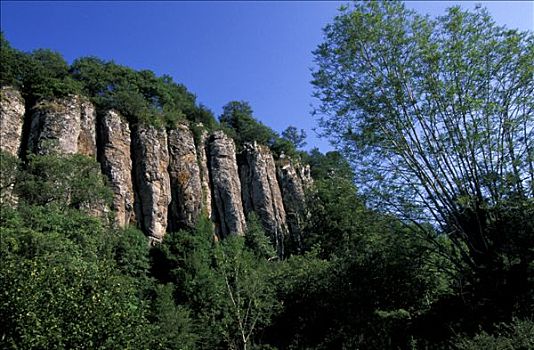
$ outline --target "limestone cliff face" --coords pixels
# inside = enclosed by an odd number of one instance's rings
[[[239,166],[244,210],[247,215],[251,212],[256,212],[265,230],[271,237],[274,243],[279,256],[283,256],[284,252],[284,240],[288,232],[286,217],[282,196],[276,174],[275,161],[269,148],[255,143],[253,144],[246,144],[242,153],[239,158]]]
[[[50,154],[73,154],[77,153],[93,157],[96,155],[96,141],[95,136],[96,114],[94,106],[84,98],[77,96],[70,96],[65,98],[39,102],[33,109],[29,139],[28,144],[28,150],[39,155]]]
[[[213,215],[212,210],[212,193],[210,183],[210,174],[208,164],[207,150],[208,146],[208,134],[206,130],[201,129],[200,135],[197,146],[197,153],[200,170],[202,193],[202,207],[208,217],[212,218]],[[202,128],[201,124],[197,127]]]
[[[305,190],[312,185],[312,180],[310,174],[310,169],[308,165],[304,166],[298,163],[294,162],[287,158],[278,160],[277,174],[282,194],[283,202],[292,239],[298,250],[302,247],[302,234],[301,230],[305,217]]]
[[[130,139],[131,133],[127,122],[121,116],[117,111],[107,111],[101,118],[99,127],[101,156],[100,159],[102,170],[108,179],[114,194],[113,203],[113,208],[115,212],[116,223],[121,227],[126,227],[135,219],[134,208],[134,193],[132,179],[132,162],[130,154],[131,143]]]
[[[9,87],[2,87],[0,91],[0,151],[5,152],[17,158],[20,151],[23,125],[24,121],[25,107],[25,103],[20,93],[16,89]],[[16,207],[18,201],[18,197],[13,192],[16,180],[16,169],[4,169],[0,176],[0,204],[8,204]]]
[[[14,156],[18,155],[20,149],[25,110],[25,103],[19,91],[11,87],[2,87],[0,91],[0,150]]]
[[[175,231],[181,228],[194,227],[200,215],[202,206],[202,186],[199,165],[197,161],[197,154],[193,135],[190,129],[185,125],[180,125],[175,129],[168,131],[169,172],[172,200],[170,204],[169,223],[169,230]]]
[[[136,193],[135,202],[136,216],[140,225],[144,232],[148,235],[152,242],[159,242],[162,240],[167,228],[168,212],[168,207],[171,197],[169,176],[167,171],[169,163],[169,156],[167,148],[167,136],[165,130],[161,130],[148,126],[140,126],[138,125],[132,128],[132,153],[135,177],[134,178]]]
[[[216,219],[216,226],[219,236],[225,237],[231,234],[243,235],[246,228],[246,224],[241,197],[241,185],[239,179],[234,141],[221,131],[217,131],[209,138],[209,157],[210,171],[213,193],[213,197]]]
[[[245,145],[238,164],[235,143],[223,131],[217,131],[210,135],[200,125],[194,126],[199,132],[196,138],[187,124],[179,125],[167,132],[150,126],[130,125],[117,111],[108,111],[96,116],[95,108],[86,98],[72,95],[68,97],[39,102],[29,111],[25,111],[25,101],[14,88],[2,87],[0,103],[0,149],[12,155],[19,155],[21,148],[40,155],[53,154],[64,155],[77,153],[96,158],[97,152],[102,171],[107,177],[114,194],[113,206],[116,224],[121,227],[136,224],[155,242],[160,242],[167,231],[194,227],[203,210],[215,224],[217,236],[221,238],[234,234],[243,235],[246,230],[245,214],[256,212],[267,233],[271,235],[280,256],[284,255],[284,242],[288,234],[300,245],[302,224],[305,219],[304,189],[312,184],[308,168],[286,158],[275,162],[269,148],[256,144]],[[93,207],[81,208],[95,216],[108,217],[109,209],[102,202]],[[16,196],[9,192],[10,201],[16,206]],[[7,188],[11,186],[3,181],[0,186]]]

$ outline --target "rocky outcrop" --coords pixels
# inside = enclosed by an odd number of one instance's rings
[[[160,242],[165,234],[167,228],[168,210],[171,196],[170,191],[170,183],[169,176],[167,171],[169,163],[169,156],[167,148],[167,136],[165,130],[161,130],[148,126],[134,126],[132,132],[132,154],[133,158],[135,191],[136,195],[135,200],[136,217],[143,231],[148,235],[152,242]]]
[[[172,232],[182,228],[193,228],[195,225],[200,215],[202,206],[202,188],[199,165],[197,161],[197,154],[193,135],[189,128],[185,125],[178,125],[178,128],[168,131],[169,172],[172,198],[170,205],[169,222],[169,228]]]
[[[202,207],[204,211],[208,218],[212,218],[212,195],[210,183],[210,174],[208,164],[207,150],[208,144],[208,134],[206,130],[204,130],[202,124],[197,126],[200,130],[199,141],[198,139],[197,150],[198,162],[200,170],[202,193]]]
[[[308,165],[304,166],[287,158],[283,158],[278,161],[277,171],[277,175],[280,186],[289,229],[293,243],[298,250],[302,248],[302,228],[306,213],[305,208],[305,190],[312,185],[312,179],[310,175],[310,169]]]
[[[283,200],[277,179],[275,163],[271,152],[268,147],[255,144],[245,144],[244,149],[239,158],[239,167],[242,190],[243,205],[246,214],[253,212],[257,214],[267,234],[270,235],[279,256],[283,256],[284,252],[284,241],[288,232]]]
[[[25,108],[25,103],[19,91],[11,87],[2,87],[0,91],[0,150],[14,156],[18,155],[21,146],[22,130],[24,120]]]
[[[191,129],[183,124],[168,132],[150,126],[130,125],[117,111],[108,111],[100,115],[97,124],[95,108],[88,99],[75,95],[39,102],[28,112],[21,94],[12,88],[2,86],[0,104],[0,145],[2,151],[15,156],[26,150],[40,155],[55,154],[61,155],[80,154],[96,158],[97,152],[96,128],[98,131],[98,158],[102,171],[107,177],[114,194],[112,207],[117,225],[123,227],[136,223],[153,241],[161,241],[166,231],[194,227],[203,211],[213,220],[218,238],[234,234],[243,235],[246,230],[245,214],[256,213],[266,231],[272,238],[280,255],[284,255],[284,243],[287,235],[301,242],[300,229],[305,218],[305,188],[312,184],[309,168],[284,158],[275,163],[269,148],[255,144],[245,145],[237,163],[234,141],[221,131],[209,135],[200,124]],[[109,208],[103,202],[80,209],[100,217],[109,217]],[[1,188],[12,188],[12,178],[0,183]]]
[[[28,146],[28,151],[41,155],[54,153],[55,154],[73,154],[77,153],[93,157],[96,155],[96,143],[95,134],[96,114],[94,106],[84,98],[77,96],[70,96],[65,98],[39,102],[33,109]]]
[[[213,191],[213,198],[215,211],[216,225],[216,229],[219,236],[225,237],[231,234],[243,235],[246,228],[245,216],[243,210],[241,195],[241,187],[238,174],[238,169],[236,159],[235,145],[232,139],[230,138],[221,131],[217,131],[209,138],[209,159],[211,180]]]
[[[115,111],[108,111],[101,117],[99,125],[101,155],[100,159],[102,170],[108,179],[114,194],[112,207],[115,212],[116,223],[121,227],[127,227],[134,219],[134,193],[132,181],[132,163],[130,153],[130,129],[127,122]]]
[[[78,146],[77,153],[85,155],[91,157],[96,157],[97,148],[96,143],[96,110],[94,105],[86,99],[80,98],[80,130],[78,135],[77,148]]]

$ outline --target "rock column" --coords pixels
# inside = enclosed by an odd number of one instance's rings
[[[201,129],[199,140],[197,147],[198,163],[199,163],[201,179],[202,195],[202,207],[204,211],[208,218],[212,218],[213,215],[212,210],[212,193],[210,183],[210,174],[208,164],[207,150],[208,144],[208,135],[207,130]]]
[[[169,223],[169,230],[174,231],[183,228],[193,228],[197,222],[201,212],[202,204],[202,188],[200,172],[194,140],[193,134],[186,125],[180,125],[175,129],[169,131],[168,136],[169,166],[169,171],[172,199],[170,204]]]
[[[160,130],[150,126],[135,126],[132,131],[132,148],[136,190],[135,206],[136,210],[136,216],[142,229],[148,235],[152,242],[161,242],[166,231],[167,225],[168,208],[171,196],[170,191],[170,183],[169,176],[167,171],[169,163],[169,156],[167,148],[167,136],[165,130]]]
[[[21,144],[22,132],[25,110],[25,103],[19,91],[11,87],[2,87],[0,91],[0,150],[14,156],[18,156]]]
[[[103,173],[107,176],[114,194],[113,203],[113,207],[117,224],[121,227],[126,227],[135,219],[134,208],[134,193],[132,181],[132,162],[130,154],[130,129],[127,122],[115,111],[108,111],[102,116],[100,126],[101,158],[101,164]]]
[[[244,209],[247,215],[251,212],[255,212],[261,221],[263,227],[268,235],[270,235],[275,246],[279,256],[283,256],[284,252],[284,241],[288,232],[284,207],[281,191],[277,180],[275,163],[271,152],[268,147],[254,143],[245,145],[244,150],[240,158],[240,176],[242,188],[242,193]]]
[[[94,106],[86,100],[78,96],[69,96],[65,98],[43,101],[39,102],[33,109],[28,146],[28,150],[39,155],[54,154],[73,154],[77,153],[92,157],[96,156],[96,146],[95,133],[96,115]]]
[[[287,221],[293,242],[298,250],[302,248],[302,228],[306,214],[305,207],[305,190],[313,183],[310,175],[309,166],[302,166],[299,164],[294,164],[289,158],[279,159],[277,170],[277,174],[281,190]]]
[[[209,161],[211,168],[211,177],[213,189],[213,199],[216,212],[216,226],[217,232],[222,238],[232,234],[243,235],[246,228],[245,216],[243,210],[241,195],[241,185],[239,179],[234,141],[221,131],[217,131],[210,137],[209,144]]]

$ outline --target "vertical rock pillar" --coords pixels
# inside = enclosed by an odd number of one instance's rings
[[[251,212],[255,212],[258,216],[267,234],[270,235],[279,256],[283,256],[284,252],[284,241],[288,233],[285,211],[282,196],[276,175],[276,169],[274,160],[271,152],[268,147],[255,144],[245,144],[244,149],[240,157],[239,166],[244,210],[247,215]]]
[[[113,203],[113,208],[115,212],[116,223],[121,227],[126,227],[133,221],[135,216],[134,209],[134,193],[132,181],[132,162],[130,154],[131,143],[130,136],[130,129],[125,119],[115,111],[112,110],[105,113],[101,118],[99,130],[100,134],[101,162],[102,171],[106,175],[108,179],[114,194]]]
[[[213,217],[212,209],[213,205],[212,200],[212,192],[210,184],[210,175],[208,163],[207,149],[208,147],[208,135],[207,130],[201,129],[199,138],[197,146],[197,152],[201,178],[202,196],[202,208],[209,219]],[[202,129],[202,123],[198,126]]]
[[[11,87],[2,87],[0,91],[0,151],[13,157],[17,157],[20,151],[25,111],[25,103],[19,91]],[[0,175],[0,204],[16,205],[18,198],[13,192],[16,178],[17,169],[7,169],[3,167],[3,171]]]
[[[243,235],[246,228],[245,216],[243,210],[241,195],[241,185],[239,179],[235,147],[234,141],[221,131],[217,131],[209,138],[209,162],[211,167],[210,172],[213,189],[213,200],[215,205],[216,217],[216,228],[219,236],[224,237],[232,234]]]
[[[171,196],[170,191],[170,183],[169,176],[167,171],[169,163],[169,156],[167,148],[167,136],[165,130],[160,130],[150,126],[135,125],[132,130],[132,150],[136,189],[135,205],[136,211],[136,216],[140,225],[143,230],[149,237],[152,242],[161,242],[166,232],[168,216],[168,208]]]
[[[169,173],[172,199],[170,204],[169,223],[169,229],[173,231],[183,228],[193,228],[197,222],[201,212],[202,204],[202,185],[199,165],[197,161],[197,154],[195,146],[193,134],[186,125],[178,125],[176,129],[170,130],[168,134],[169,168]]]
[[[305,191],[312,183],[309,166],[303,166],[299,164],[295,164],[289,158],[283,158],[278,161],[277,171],[277,175],[280,186],[289,229],[293,243],[299,251],[302,247],[302,228],[306,213],[305,206],[306,197],[305,196]]]
[[[25,105],[24,101],[19,91],[11,87],[2,87],[0,91],[0,150],[14,156],[18,156],[21,144],[23,123],[24,123]]]
[[[96,114],[94,106],[87,100],[79,96],[72,95],[67,97],[59,99],[49,100],[39,102],[33,109],[28,146],[29,151],[40,155],[53,154],[74,154],[78,153],[91,157],[96,157],[96,136],[95,132],[96,124]]]

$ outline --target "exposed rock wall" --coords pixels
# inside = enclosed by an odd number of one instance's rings
[[[80,98],[80,131],[78,136],[77,147],[77,153],[85,155],[94,158],[96,157],[97,148],[96,143],[96,110],[94,105],[86,99]]]
[[[78,153],[92,157],[96,156],[96,141],[95,136],[96,114],[94,106],[84,98],[77,96],[70,96],[65,98],[39,102],[33,109],[28,146],[28,150],[34,153],[41,155],[54,153],[57,154],[73,154]]]
[[[19,91],[11,87],[2,87],[0,91],[0,150],[12,156],[17,157],[20,151],[25,111],[25,103]],[[18,198],[13,192],[16,180],[16,166],[11,167],[10,164],[1,164],[4,165],[2,173],[0,175],[0,204],[8,204],[14,206],[18,203]],[[9,162],[6,158],[3,162]]]
[[[256,212],[265,230],[273,237],[278,253],[283,256],[285,239],[289,231],[296,242],[301,240],[300,228],[305,217],[304,198],[305,188],[312,183],[308,167],[299,165],[286,158],[275,162],[269,148],[255,144],[245,145],[237,163],[234,141],[221,131],[208,135],[201,125],[194,127],[200,131],[195,140],[192,130],[185,124],[167,132],[150,126],[130,125],[117,111],[109,111],[100,115],[97,123],[95,107],[84,97],[74,96],[39,102],[27,113],[22,95],[13,88],[2,87],[0,103],[0,150],[17,156],[22,148],[37,154],[81,154],[96,158],[98,147],[98,159],[114,193],[113,206],[116,222],[121,228],[135,223],[154,241],[161,241],[166,231],[194,227],[203,210],[214,221],[217,235],[221,238],[232,234],[243,235],[246,230],[245,214]],[[106,216],[109,208],[101,207],[83,209],[100,216]]]
[[[216,228],[219,236],[225,237],[231,234],[243,235],[246,228],[245,216],[243,210],[241,195],[241,185],[239,179],[234,141],[221,131],[217,131],[209,138],[209,159],[211,180],[213,188],[213,195],[214,207],[216,211]]]
[[[144,232],[148,235],[152,242],[159,242],[162,240],[167,228],[168,212],[168,207],[171,199],[169,175],[167,171],[169,163],[169,156],[167,148],[167,136],[165,130],[161,130],[148,126],[134,126],[132,132],[132,151],[134,170],[135,175],[134,180],[136,192],[135,202],[136,216],[140,225]]]
[[[117,111],[108,111],[101,117],[99,126],[101,155],[100,160],[103,173],[107,176],[114,194],[113,203],[113,208],[115,212],[116,223],[121,227],[126,227],[135,219],[134,204],[134,193],[132,181],[132,162],[130,154],[131,143],[130,139],[131,133],[127,122],[121,116]]]
[[[279,256],[283,256],[284,252],[284,241],[288,231],[283,200],[277,178],[275,163],[271,152],[268,147],[254,143],[245,145],[244,150],[239,158],[240,159],[239,166],[244,210],[247,215],[251,212],[256,212],[265,230],[271,237],[274,243]]]
[[[294,163],[288,158],[278,160],[277,175],[280,186],[289,229],[293,243],[299,251],[302,247],[302,228],[306,213],[305,208],[305,190],[312,185],[312,180],[310,174],[310,169],[308,165],[304,166],[298,163]]]
[[[202,204],[202,186],[199,165],[197,161],[197,154],[193,135],[190,129],[185,125],[180,125],[175,129],[168,131],[169,173],[172,198],[170,205],[169,222],[169,230],[175,231],[181,228],[193,228],[197,222],[201,212]]]
[[[203,200],[202,203],[202,207],[208,217],[212,218],[213,215],[212,210],[212,192],[210,184],[210,173],[208,165],[207,149],[208,147],[208,134],[206,130],[201,129],[200,135],[197,146],[197,153],[200,170],[202,193]],[[203,125],[199,125],[200,129]]]
[[[22,130],[24,120],[25,108],[25,103],[19,91],[11,87],[2,87],[0,91],[0,150],[14,156],[18,155],[21,146]]]

